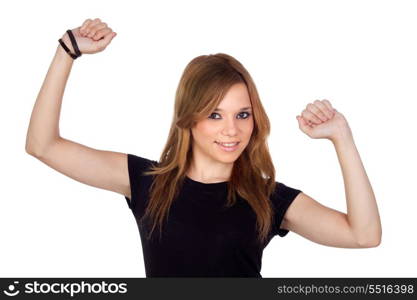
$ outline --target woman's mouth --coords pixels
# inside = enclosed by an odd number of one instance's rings
[[[230,143],[221,143],[216,141],[215,143],[224,151],[229,152],[235,151],[237,149],[240,142]]]

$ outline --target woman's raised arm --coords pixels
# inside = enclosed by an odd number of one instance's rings
[[[61,137],[59,131],[59,120],[62,101],[65,88],[74,60],[59,43],[55,54],[35,103],[28,128],[26,140],[26,152],[37,158],[54,169],[82,183],[120,193],[130,198],[130,188],[127,163],[127,154],[93,149]],[[93,54],[104,50],[116,34],[99,19],[87,19],[81,26],[71,30],[81,53]],[[66,32],[61,39],[73,54],[75,52],[69,36]]]

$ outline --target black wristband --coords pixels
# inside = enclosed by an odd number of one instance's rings
[[[76,55],[78,56],[76,57],[80,57],[82,55],[79,49],[74,36],[71,30],[67,30],[67,32],[69,36],[73,47]]]
[[[78,58],[77,57],[75,54],[71,53],[69,49],[62,40],[63,39],[60,39],[58,40],[61,45],[68,54],[74,59]]]
[[[58,40],[61,45],[64,49],[74,60],[82,55],[82,54],[79,49],[75,39],[71,30],[67,30],[66,32],[67,32],[69,36],[73,47],[75,52],[75,54],[71,53],[69,49],[61,39]]]

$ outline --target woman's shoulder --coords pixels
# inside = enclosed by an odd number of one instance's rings
[[[293,200],[302,190],[299,189],[279,181],[275,181],[276,184],[274,192],[272,195],[273,199],[276,199]]]
[[[157,165],[158,163],[157,161],[147,158],[133,154],[128,153],[127,155],[128,159],[128,164],[129,168],[131,168],[137,170],[143,171],[147,169],[151,166]]]

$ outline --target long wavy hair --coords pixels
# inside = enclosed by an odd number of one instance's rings
[[[248,72],[240,62],[231,56],[223,53],[201,55],[191,60],[184,70],[176,92],[174,114],[168,138],[157,166],[152,165],[145,175],[155,175],[150,190],[150,198],[143,218],[150,217],[153,223],[148,239],[158,224],[161,232],[164,218],[168,216],[170,207],[173,201],[178,195],[191,162],[192,154],[192,138],[191,129],[198,121],[208,117],[221,101],[230,87],[237,83],[245,83],[250,97],[254,121],[254,128],[248,145],[234,163],[228,184],[227,207],[234,205],[236,201],[236,192],[248,203],[256,214],[258,238],[262,244],[266,241],[272,225],[273,210],[269,198],[275,188],[275,171],[266,140],[270,132],[270,122],[261,102],[254,82]]]

